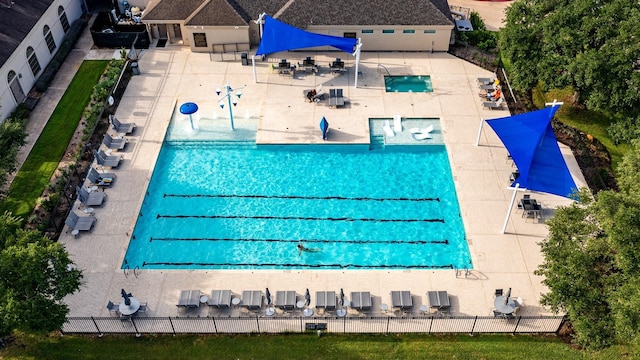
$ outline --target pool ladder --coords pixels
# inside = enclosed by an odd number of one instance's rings
[[[384,69],[384,70],[387,74],[388,76],[392,76],[389,71],[384,65],[380,64],[377,65],[378,72],[379,74],[383,74],[383,73],[380,69],[380,68]]]

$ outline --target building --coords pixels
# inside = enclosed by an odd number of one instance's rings
[[[0,57],[0,122],[7,118],[19,103],[23,102],[35,83],[57,51],[72,23],[82,15],[82,0],[0,0]]]
[[[195,52],[220,52],[225,49],[244,50],[259,44],[261,29],[256,22],[262,13],[266,13],[279,20],[299,28],[312,32],[337,36],[362,38],[362,51],[447,51],[453,35],[454,23],[447,0],[345,0],[334,2],[310,0],[183,0],[178,2],[170,0],[151,0],[141,19],[148,26],[152,39],[164,39],[170,44],[188,45]]]

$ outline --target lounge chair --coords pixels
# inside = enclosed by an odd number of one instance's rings
[[[483,108],[488,108],[492,110],[495,109],[501,109],[504,101],[504,100],[502,97],[497,100],[498,101],[492,102],[483,102]]]
[[[108,167],[112,168],[114,167],[118,167],[120,162],[122,159],[122,157],[117,155],[108,155],[102,150],[98,151],[94,150],[94,155],[96,159],[97,164],[104,167]]]
[[[485,85],[493,83],[495,80],[495,78],[477,78],[477,83],[480,85]]]
[[[343,95],[343,89],[330,89],[329,102],[329,107],[333,106],[338,107],[344,106],[345,103]]]
[[[109,119],[115,132],[123,134],[129,134],[133,132],[136,126],[135,123],[121,123],[113,114],[109,114]]]
[[[385,133],[386,137],[394,137],[395,135],[394,131],[391,128],[389,120],[384,120],[383,125],[383,127],[382,127]]]
[[[428,125],[427,127],[420,129],[422,128],[412,128],[409,130],[415,140],[420,140],[431,139],[432,137],[431,133],[434,129],[433,125]]]
[[[394,130],[397,134],[398,133],[402,132],[402,123],[401,116],[399,115],[394,115]]]
[[[90,192],[86,189],[77,186],[76,189],[80,202],[84,205],[89,207],[98,206],[102,205],[106,196],[105,192],[100,192],[94,191]]]
[[[125,146],[127,142],[127,140],[123,138],[114,138],[109,135],[110,134],[105,134],[103,140],[102,144],[105,145],[106,148],[111,149],[120,150],[124,149]]]
[[[96,218],[92,216],[87,216],[79,217],[75,212],[71,211],[64,223],[71,229],[75,237],[80,231],[90,231],[93,225],[96,220]]]
[[[91,184],[96,186],[103,187],[108,187],[112,184],[115,179],[116,175],[113,173],[99,173],[95,168],[91,167],[87,176],[87,178]]]

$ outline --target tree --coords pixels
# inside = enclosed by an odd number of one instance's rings
[[[639,341],[640,330],[640,141],[633,141],[633,148],[625,156],[619,168],[620,192],[602,191],[594,198],[584,190],[579,194],[580,201],[568,206],[557,209],[553,219],[549,220],[549,236],[540,244],[544,260],[535,273],[546,277],[543,281],[550,291],[542,296],[542,303],[557,312],[565,311],[571,320],[575,331],[574,342],[592,348],[604,348],[617,340]]]
[[[75,268],[63,246],[50,240],[36,231],[27,231],[16,227],[16,219],[6,212],[0,219],[0,237],[2,235],[0,253],[0,335],[5,335],[16,329],[34,331],[50,331],[61,328],[69,309],[62,301],[64,297],[78,290],[82,276],[81,272]]]
[[[573,88],[575,102],[593,110],[608,111],[632,118],[640,106],[640,26],[640,8],[635,0],[526,0],[516,2],[506,10],[505,28],[500,33],[499,45],[504,56],[512,66],[511,80],[514,87],[526,92],[541,82],[547,89]]]

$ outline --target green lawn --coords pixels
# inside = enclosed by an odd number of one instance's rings
[[[108,61],[84,61],[61,99],[27,158],[10,187],[7,197],[0,208],[0,212],[9,211],[18,216],[28,217],[33,210],[36,201],[41,195],[58,165],[81,118],[84,110],[89,101],[93,88],[96,84],[108,65]]]
[[[0,358],[15,359],[225,359],[367,359],[506,359],[510,360],[525,359],[560,359],[564,360],[579,359],[630,359],[629,349],[622,347],[614,347],[599,353],[588,353],[571,348],[554,336],[468,335],[332,335],[324,334],[320,337],[312,333],[301,335],[287,335],[185,336],[160,336],[144,335],[140,338],[129,336],[82,337],[78,336],[18,337],[15,343],[0,352]]]

